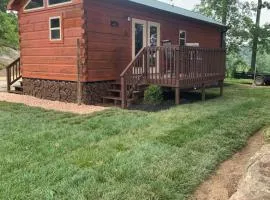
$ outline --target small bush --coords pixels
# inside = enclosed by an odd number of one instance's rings
[[[270,127],[269,127],[265,129],[264,132],[265,139],[269,144],[270,140]]]
[[[144,96],[144,101],[147,105],[148,104],[154,105],[161,104],[164,99],[163,96],[163,92],[161,87],[159,86],[154,85],[150,85],[145,91]]]

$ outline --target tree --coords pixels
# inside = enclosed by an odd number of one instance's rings
[[[263,48],[267,51],[269,51],[269,40],[267,34],[268,32],[269,34],[269,25],[265,25],[262,29],[260,26],[261,12],[263,8],[267,8],[270,9],[270,3],[265,1],[264,3],[262,0],[258,0],[257,9],[257,14],[255,27],[253,29],[253,39],[252,50],[252,54],[251,67],[252,71],[255,71],[256,67],[257,54],[258,50],[258,45],[261,44]],[[258,40],[262,39],[261,40],[261,41]]]
[[[195,10],[203,14],[222,22],[225,25],[229,26],[229,29],[227,33],[227,39],[226,41],[229,54],[230,53],[237,53],[241,50],[241,46],[245,44],[245,43],[251,36],[249,32],[250,28],[253,23],[251,16],[251,12],[249,8],[246,4],[241,3],[237,0],[201,0],[200,4],[196,6]]]
[[[0,3],[0,11],[5,12],[6,12],[6,8],[8,1],[9,0],[1,0]]]
[[[1,0],[0,3],[0,47],[3,46],[7,46],[15,49],[18,48],[18,32],[17,17],[15,14],[6,12],[6,8],[8,1],[9,0]]]

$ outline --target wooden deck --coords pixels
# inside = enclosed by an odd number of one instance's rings
[[[169,47],[146,47],[141,50],[134,59],[121,74],[121,89],[122,107],[125,108],[127,104],[127,100],[135,89],[136,90],[138,84],[154,84],[167,87],[171,87],[176,89],[176,103],[179,103],[180,89],[186,89],[195,87],[202,88],[206,88],[204,86],[218,83],[222,91],[222,87],[225,76],[225,71],[226,53],[225,49],[202,48],[192,47],[187,47],[171,46]]]

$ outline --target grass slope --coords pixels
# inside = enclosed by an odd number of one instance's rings
[[[115,109],[89,116],[79,116],[71,114],[60,113],[27,107],[22,105],[0,102],[0,199],[67,199],[71,200],[94,199],[108,200],[113,199],[121,200],[132,199],[186,199],[196,188],[217,166],[221,162],[244,146],[249,136],[256,131],[270,122],[270,95],[269,88],[252,89],[246,86],[241,86],[234,83],[225,89],[225,97],[209,100],[205,103],[200,102],[178,106],[164,111],[153,113]],[[218,89],[210,89],[207,94],[218,95]]]

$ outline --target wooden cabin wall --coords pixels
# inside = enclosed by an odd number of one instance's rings
[[[117,0],[112,1],[110,0],[85,0],[85,6],[87,21],[87,36],[88,43],[87,50],[88,54],[87,67],[87,79],[89,82],[94,81],[115,80],[119,79],[120,74],[132,59],[132,21],[128,21],[128,17],[161,23],[161,40],[171,40],[173,44],[178,45],[179,30],[185,30],[187,33],[187,42],[191,43],[195,42],[200,44],[201,47],[215,48],[219,48],[221,44],[221,31],[215,26],[201,22],[191,20],[183,17],[158,10],[149,8],[136,4],[125,1]],[[119,22],[119,27],[111,27],[111,20]]]
[[[23,78],[45,79],[50,80],[56,80],[75,81],[77,78],[77,59],[76,57],[77,53],[76,42],[78,38],[82,39],[83,29],[83,18],[82,0],[74,0],[73,3],[52,7],[34,11],[26,12],[23,11],[23,6],[20,6],[19,17],[20,44],[22,67],[22,72]],[[49,17],[62,16],[62,41],[50,41],[49,36]]]

